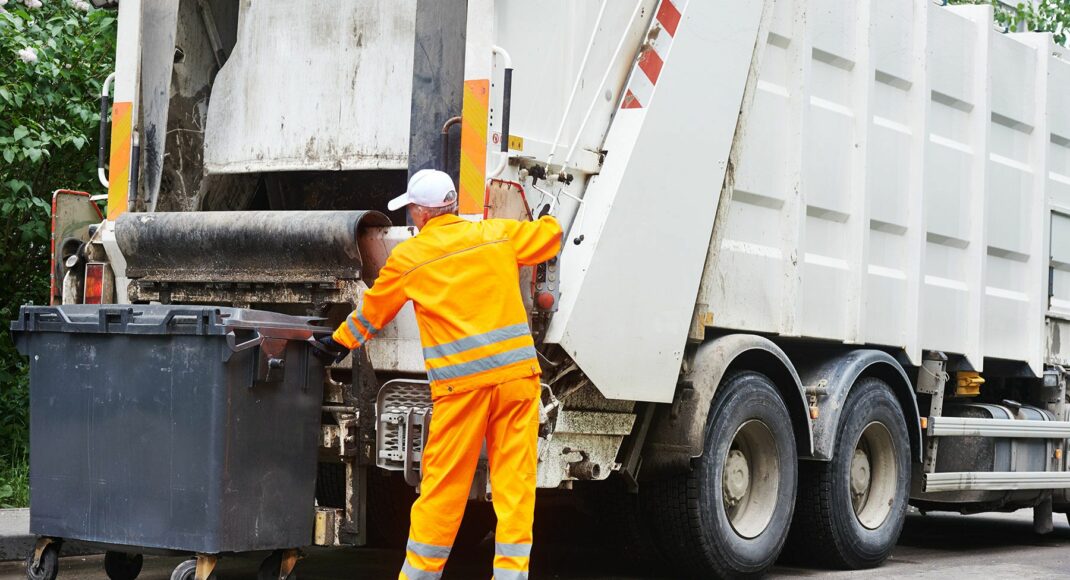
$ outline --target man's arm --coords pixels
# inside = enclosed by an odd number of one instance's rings
[[[378,333],[380,329],[391,321],[408,300],[402,282],[402,273],[393,259],[388,259],[386,264],[381,270],[372,288],[364,293],[362,302],[333,333],[332,337],[335,342],[349,349],[359,348]]]
[[[544,216],[535,221],[529,222],[510,221],[507,231],[513,245],[519,264],[525,266],[535,265],[544,262],[557,255],[560,249],[562,230],[558,221],[553,216]]]

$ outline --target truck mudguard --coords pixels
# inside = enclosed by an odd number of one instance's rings
[[[800,456],[810,456],[813,449],[811,427],[802,383],[790,360],[781,348],[766,338],[747,334],[733,334],[714,339],[698,347],[694,360],[678,387],[672,404],[661,406],[656,412],[650,433],[643,450],[643,477],[690,470],[692,459],[702,455],[704,435],[710,406],[722,379],[729,370],[754,370],[767,375],[778,387],[789,410]]]
[[[860,378],[877,377],[889,385],[899,402],[902,409],[910,440],[911,454],[914,461],[921,461],[921,430],[918,409],[910,380],[900,364],[888,353],[877,350],[855,350],[815,356],[811,351],[804,356],[791,353],[802,381],[807,388],[816,387],[817,393],[818,419],[813,424],[813,459],[831,461],[840,422],[839,417],[849,392]]]

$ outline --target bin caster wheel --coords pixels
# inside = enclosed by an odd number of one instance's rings
[[[297,580],[297,576],[293,570],[299,557],[297,550],[291,549],[287,550],[277,550],[263,560],[257,574],[257,580]]]
[[[104,560],[104,568],[107,575],[110,580],[135,580],[139,575],[142,569],[143,563],[143,556],[140,554],[130,554],[122,552],[111,551],[107,551]]]
[[[197,572],[197,559],[190,559],[179,564],[173,571],[170,577],[170,580],[195,580]],[[208,580],[216,580],[214,573],[209,572]]]
[[[196,558],[187,560],[179,564],[173,571],[170,577],[171,580],[195,580],[199,577],[204,580],[216,580],[214,572],[218,559],[218,555],[212,555],[198,554]]]
[[[191,559],[180,563],[173,571],[170,577],[170,580],[194,580],[196,573],[196,560]]]
[[[30,554],[26,561],[27,580],[53,580],[57,577],[60,543],[47,538],[40,538],[37,543],[34,552]]]

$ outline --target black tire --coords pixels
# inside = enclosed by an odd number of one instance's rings
[[[788,549],[795,560],[837,568],[856,569],[876,567],[885,561],[898,540],[905,518],[908,504],[911,466],[908,434],[900,404],[887,384],[877,378],[864,378],[852,387],[842,410],[832,460],[828,462],[803,462],[800,470],[799,491]],[[894,466],[895,472],[878,475],[879,466],[871,468],[868,458],[876,447],[867,452],[865,465],[870,477],[865,499],[857,516],[852,494],[852,466],[857,446],[865,444],[861,435],[871,426],[883,439],[885,432],[893,454],[873,461],[886,466]],[[878,508],[876,515],[869,514],[867,525],[863,525],[871,499]],[[880,488],[890,490],[875,495]],[[885,515],[884,504],[889,506]],[[864,501],[856,496],[855,501]]]
[[[659,547],[683,576],[701,578],[734,578],[760,575],[773,565],[785,543],[795,501],[798,460],[795,440],[789,413],[775,386],[767,376],[752,371],[734,373],[722,381],[708,415],[703,455],[694,462],[690,473],[641,485],[642,502],[650,523],[654,526]],[[739,438],[754,430],[767,434],[764,461],[776,466],[767,472],[768,476],[754,478],[755,485],[776,486],[763,492],[776,500],[760,503],[759,513],[771,511],[769,515],[738,522],[741,528],[754,522],[759,524],[738,532],[726,509],[724,469],[729,460],[729,453],[741,451]],[[750,507],[748,490],[733,508]],[[749,476],[747,490],[759,488],[751,486]],[[758,457],[751,450],[744,455]]]
[[[28,580],[55,580],[58,573],[58,565],[60,546],[59,542],[53,542],[44,548],[37,566],[33,566],[34,554],[32,553],[26,558],[26,571]]]
[[[111,551],[107,551],[104,560],[104,567],[106,574],[110,580],[135,580],[139,575],[142,569],[143,563],[143,556],[140,554],[130,554],[122,552]]]
[[[257,580],[279,580],[279,577],[283,554],[282,550],[276,550],[262,561],[257,574]],[[297,576],[295,571],[291,571],[285,580],[297,580]]]

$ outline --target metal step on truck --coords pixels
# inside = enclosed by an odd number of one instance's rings
[[[118,0],[117,65],[105,86],[100,172],[107,195],[56,193],[52,303],[148,303],[234,306],[323,318],[333,326],[357,306],[393,246],[415,233],[385,204],[419,168],[443,167],[456,177],[464,217],[528,219],[545,211],[557,216],[567,232],[561,255],[520,275],[545,375],[537,484],[558,494],[581,493],[633,523],[684,577],[734,576],[763,573],[784,552],[805,565],[863,568],[881,565],[898,539],[908,507],[969,513],[1033,508],[1037,532],[1051,531],[1053,514],[1069,511],[1067,366],[1070,362],[1070,108],[1070,54],[1042,33],[1007,33],[994,26],[991,6],[946,6],[930,0],[373,0],[280,2],[224,0]],[[417,329],[409,306],[374,342],[329,371],[324,391],[317,505],[297,506],[315,520],[314,544],[358,546],[383,538],[403,539],[407,506],[420,482],[420,448],[432,414]],[[485,468],[473,481],[473,503],[490,497]],[[106,198],[104,216],[92,203]]]

